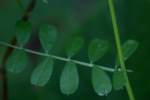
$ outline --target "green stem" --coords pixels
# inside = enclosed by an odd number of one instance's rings
[[[105,67],[106,66],[96,65],[93,64],[80,61],[68,58],[66,58],[54,55],[45,53],[39,52],[25,48],[16,46],[14,45],[9,44],[5,42],[0,41],[0,43],[1,45],[10,47],[15,49],[22,50],[29,53],[34,54],[39,56],[50,57],[54,59],[66,62],[72,61],[73,63],[87,67],[91,67],[90,68],[94,66],[96,66],[101,69],[109,72],[114,72],[115,70],[116,69]],[[128,72],[132,72],[132,70],[127,70]]]
[[[123,58],[123,54],[121,44],[119,32],[119,29],[117,23],[116,15],[114,6],[113,1],[114,0],[108,0],[109,10],[110,8],[110,13],[112,21],[113,28],[114,32],[115,39],[117,51],[120,65],[121,65],[121,68],[123,71],[124,76],[126,80],[126,87],[128,94],[130,100],[135,100],[135,99],[132,89],[129,79],[127,73],[125,63]]]

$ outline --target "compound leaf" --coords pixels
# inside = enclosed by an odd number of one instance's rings
[[[23,71],[27,65],[28,63],[28,59],[27,61],[28,58],[25,52],[23,51],[18,50],[14,50],[8,59],[6,65],[7,70],[14,73],[19,73]]]
[[[107,41],[98,39],[94,39],[94,41],[93,39],[88,48],[88,52],[89,60],[92,62],[94,62],[98,60],[104,56],[104,55],[108,50],[109,46]]]
[[[75,38],[71,41],[67,47],[67,51],[66,49],[67,53],[67,56],[71,58],[73,56],[78,53],[82,46],[83,46],[84,40],[82,38],[78,37]]]
[[[94,90],[99,96],[103,96],[106,95],[111,92],[112,88],[112,86],[111,81],[109,77],[104,71],[100,69],[95,66],[94,68],[93,66],[92,73],[92,82]]]
[[[55,27],[51,26],[47,24],[45,24],[41,26],[39,32],[39,36],[41,44],[46,53],[48,53],[52,48],[56,41],[57,33],[58,33]]]
[[[16,32],[17,44],[20,46],[24,46],[28,41],[30,37],[32,31],[32,27],[31,23],[27,21],[19,20],[18,22],[17,20],[16,27]]]
[[[78,89],[79,83],[79,78],[77,68],[75,64],[71,62],[67,62],[61,74],[60,81],[60,88],[62,93],[68,95],[73,94]]]
[[[43,60],[38,66],[38,67],[35,68],[32,74],[31,78],[31,82],[33,85],[42,86],[43,86],[47,83],[51,76],[53,71],[53,60],[49,58],[47,58]]]

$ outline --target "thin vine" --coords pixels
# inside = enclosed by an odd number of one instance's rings
[[[110,13],[112,21],[112,22],[114,33],[116,45],[118,56],[122,71],[123,71],[124,76],[126,80],[126,85],[125,83],[126,87],[129,97],[130,100],[135,100],[135,99],[132,89],[128,76],[126,70],[126,66],[123,58],[123,54],[121,45],[119,33],[119,29],[117,23],[116,15],[114,5],[113,0],[108,0],[109,10],[110,8]]]

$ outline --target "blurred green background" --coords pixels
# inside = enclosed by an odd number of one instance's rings
[[[48,4],[44,4],[42,0],[37,0],[36,6],[31,15],[29,19],[33,26],[33,34],[28,45],[27,46],[37,51],[40,46],[39,41],[37,37],[38,31],[38,27],[43,23],[48,23],[55,26],[59,31],[58,41],[57,42],[54,49],[56,55],[66,56],[64,51],[66,45],[69,40],[75,36],[82,36],[86,41],[84,46],[80,54],[73,58],[83,61],[88,62],[87,55],[87,47],[89,43],[93,38],[98,37],[101,39],[105,39],[110,41],[112,49],[110,50],[109,54],[104,57],[101,61],[97,62],[99,64],[108,66],[113,67],[114,63],[115,47],[114,42],[113,31],[108,8],[107,0],[48,0]],[[134,39],[139,41],[139,47],[135,54],[125,63],[135,72],[128,74],[137,100],[150,100],[150,82],[149,73],[150,69],[149,65],[150,61],[150,27],[150,11],[150,0],[115,0],[115,4],[116,8],[118,24],[120,29],[122,42],[128,39]],[[90,78],[90,68],[86,68],[81,66],[78,67],[80,75],[80,86],[78,90],[74,95],[68,96],[64,95],[60,92],[59,85],[59,79],[61,71],[65,63],[59,61],[55,61],[55,67],[54,72],[52,77],[46,86],[42,88],[32,86],[30,83],[30,76],[33,70],[38,63],[39,59],[33,60],[31,58],[37,58],[37,56],[29,54],[30,60],[30,64],[23,73],[19,74],[13,74],[8,72],[9,92],[9,100],[66,100],[129,100],[125,89],[121,91],[112,91],[108,96],[102,97],[99,96],[93,91]],[[9,41],[13,37],[15,32],[14,27],[16,21],[20,19],[23,13],[21,8],[20,8],[15,0],[0,0],[0,41]],[[0,64],[6,47],[0,45]],[[31,0],[21,0],[25,8]],[[0,80],[0,100],[1,100],[2,95],[1,77]]]

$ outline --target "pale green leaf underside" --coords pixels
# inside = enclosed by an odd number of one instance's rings
[[[109,46],[107,41],[98,39],[94,39],[94,41],[93,39],[89,45],[88,50],[88,56],[90,61],[93,62],[97,61],[98,60],[104,56],[104,55],[108,50]]]
[[[122,71],[115,71],[113,74],[113,87],[115,90],[119,90],[123,89],[124,85],[125,87],[126,81],[125,79]]]
[[[67,62],[61,74],[60,81],[60,88],[62,93],[68,95],[75,93],[79,86],[79,78],[77,68],[75,64],[71,62]]]
[[[67,47],[66,52],[67,50],[67,56],[71,58],[73,56],[79,52],[79,51],[82,47],[84,43],[84,40],[82,38],[78,37],[75,38],[71,41]]]
[[[92,83],[94,90],[99,96],[103,96],[106,95],[111,92],[112,88],[111,80],[110,79],[108,75],[102,70],[96,67],[93,67],[92,70]]]
[[[30,37],[32,30],[32,28],[31,23],[30,23],[26,21],[17,21],[16,26],[16,30],[17,44],[20,46],[24,46],[28,41]]]
[[[7,70],[14,73],[19,73],[23,71],[27,65],[28,63],[28,58],[26,54],[26,52],[18,50],[14,50],[8,59],[6,65]]]
[[[31,78],[31,82],[33,85],[42,86],[46,85],[46,84],[50,78],[52,74],[53,70],[53,60],[49,58],[47,58],[43,60],[38,66],[38,67],[35,68],[32,74]]]
[[[58,33],[55,27],[51,26],[47,24],[45,24],[41,26],[39,32],[39,38],[42,46],[46,53],[47,53],[51,50],[54,45],[56,41],[57,33]]]

